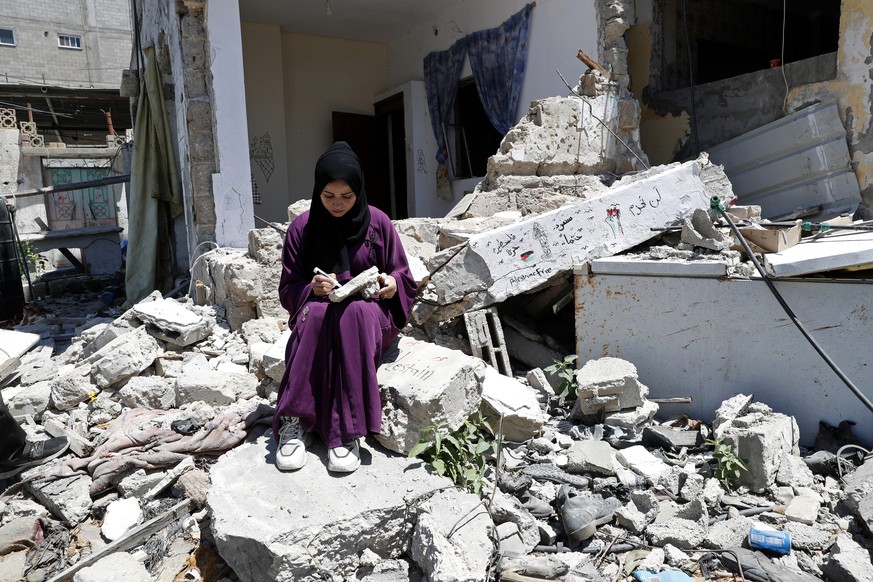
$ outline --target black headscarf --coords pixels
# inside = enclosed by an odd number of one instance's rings
[[[345,141],[333,143],[319,158],[315,167],[315,178],[309,217],[304,237],[304,262],[309,272],[316,266],[329,273],[339,274],[349,270],[349,249],[354,249],[365,239],[370,222],[370,213],[366,197],[363,174],[358,157]],[[326,185],[337,180],[345,181],[356,194],[356,200],[352,208],[344,215],[338,218],[331,215],[321,202],[321,193]]]

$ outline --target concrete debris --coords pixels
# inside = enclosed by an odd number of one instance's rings
[[[420,292],[408,326],[377,369],[383,404],[382,433],[361,441],[362,469],[341,479],[326,472],[324,444],[313,443],[306,466],[290,474],[275,470],[275,445],[268,428],[284,370],[288,314],[277,301],[284,225],[250,231],[247,249],[215,248],[193,261],[191,299],[164,298],[157,291],[128,310],[104,309],[92,317],[34,319],[16,331],[14,356],[0,331],[2,396],[31,437],[68,436],[71,451],[50,464],[30,469],[0,499],[0,579],[117,580],[235,580],[492,581],[620,579],[630,563],[657,573],[667,567],[701,575],[699,561],[726,577],[733,571],[725,555],[775,579],[869,580],[873,497],[873,463],[855,450],[838,454],[847,438],[835,438],[813,450],[801,449],[797,421],[740,392],[721,403],[711,419],[666,417],[632,362],[611,356],[571,362],[573,335],[574,268],[629,250],[651,262],[718,261],[726,277],[752,273],[708,211],[711,198],[732,199],[731,182],[705,155],[689,162],[650,169],[639,145],[639,105],[619,84],[628,71],[615,68],[609,80],[595,70],[579,79],[580,97],[537,100],[489,161],[487,177],[445,217],[396,220]],[[479,412],[499,439],[499,451],[479,450],[487,464],[479,497],[459,490],[425,461],[405,456],[436,425],[442,439],[464,440],[456,431]],[[751,529],[790,535],[791,553],[777,560],[748,550]],[[629,2],[607,2],[609,51],[622,51]],[[376,280],[372,272],[331,299],[355,295]],[[761,209],[733,207],[737,219],[756,221]],[[306,199],[288,207],[289,221],[309,209]]]

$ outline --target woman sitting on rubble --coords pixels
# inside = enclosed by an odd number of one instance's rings
[[[399,236],[385,213],[367,204],[363,175],[358,158],[345,142],[336,142],[321,156],[315,166],[315,181],[310,210],[292,222],[286,234],[282,258],[283,267],[279,287],[280,302],[291,314],[289,325],[293,330],[286,349],[286,370],[279,389],[273,429],[277,441],[276,466],[281,470],[295,470],[305,466],[307,431],[316,432],[328,448],[328,471],[351,472],[360,466],[359,438],[381,431],[381,402],[376,372],[382,354],[406,324],[416,289]],[[368,300],[357,294],[337,303],[328,298],[335,287],[374,266],[378,268],[379,291]],[[313,275],[317,267],[323,273]]]

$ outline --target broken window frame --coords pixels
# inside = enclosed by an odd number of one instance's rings
[[[486,126],[493,131],[496,142],[495,147],[481,160],[479,155],[475,158],[476,166],[481,166],[487,168],[487,159],[498,151],[500,141],[505,137],[497,131],[489,120],[479,99],[475,80],[471,75],[460,80],[456,89],[451,122],[442,125],[448,154],[448,164],[451,180],[463,180],[485,177],[485,171],[478,175],[473,171],[474,164],[468,139],[470,132],[464,121],[471,109],[462,109],[461,91],[474,91],[480,109],[474,113],[480,126]]]
[[[13,47],[17,46],[16,36],[14,30],[10,28],[0,28],[0,46],[8,46]],[[5,41],[4,33],[8,33],[8,37],[12,38],[10,42]]]
[[[57,35],[58,39],[58,47],[62,49],[77,50],[82,50],[82,37],[77,35],[63,34],[60,33]]]

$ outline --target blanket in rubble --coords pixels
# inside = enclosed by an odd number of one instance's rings
[[[114,487],[123,477],[139,469],[150,470],[176,465],[190,455],[216,455],[235,447],[245,439],[249,428],[267,421],[272,415],[272,407],[262,404],[248,413],[229,412],[216,415],[191,434],[184,434],[172,428],[172,420],[178,417],[179,410],[167,410],[136,408],[126,410],[107,425],[103,440],[95,449],[90,457],[69,459],[53,472],[54,477],[87,472],[91,477],[90,495],[94,496]]]

